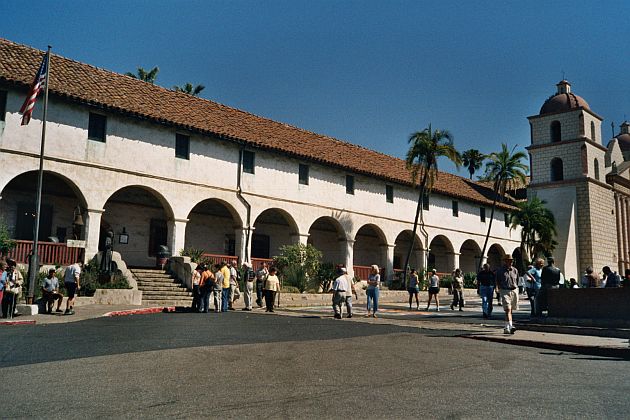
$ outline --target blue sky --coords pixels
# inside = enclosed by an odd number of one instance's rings
[[[611,121],[617,126],[630,116],[630,85],[626,77],[630,64],[630,1],[325,1],[321,0],[261,1],[116,1],[58,1],[4,2],[0,37],[42,49],[51,44],[55,53],[116,72],[134,71],[138,67],[160,66],[157,84],[168,87],[189,82],[207,86],[201,96],[230,106],[399,157],[405,157],[408,135],[429,125],[450,130],[460,151],[475,147],[485,153],[499,150],[501,142],[521,148],[530,144],[527,116],[537,114],[544,100],[556,91],[555,85],[564,75],[572,84],[573,92],[583,97],[603,120],[603,139],[611,138]],[[455,169],[443,160],[439,167],[450,172]]]

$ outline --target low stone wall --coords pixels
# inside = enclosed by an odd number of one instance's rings
[[[623,320],[630,320],[630,287],[623,288],[594,288],[572,289],[553,289],[549,290],[548,299],[548,311],[549,317],[564,318],[577,318],[600,319]]]
[[[142,305],[142,292],[138,290],[126,289],[97,289],[93,297],[77,297],[75,300],[75,306],[79,306],[95,304],[102,305]]]
[[[167,269],[169,273],[175,276],[178,281],[185,285],[190,290],[192,290],[192,273],[196,268],[198,264],[191,262],[190,257],[178,256],[169,257],[169,261]]]

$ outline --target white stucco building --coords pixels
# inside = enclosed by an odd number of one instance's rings
[[[62,242],[73,236],[73,220],[80,212],[85,223],[75,235],[86,241],[86,258],[96,254],[106,232],[115,232],[115,248],[129,266],[153,266],[156,247],[164,243],[175,253],[187,247],[203,248],[207,253],[237,257],[243,260],[274,257],[283,244],[310,243],[323,252],[325,261],[344,264],[350,268],[379,264],[389,275],[402,266],[410,240],[418,193],[402,160],[212,102],[173,91],[58,56],[52,56],[44,167],[45,176],[40,240],[55,236]],[[16,239],[31,240],[42,120],[41,98],[29,125],[21,126],[18,112],[43,55],[41,51],[0,39],[0,192],[0,214]],[[466,272],[476,270],[489,220],[492,192],[482,184],[447,173],[440,173],[425,214],[427,238],[418,236],[411,266],[422,268],[426,260],[440,272],[449,272],[459,266]],[[487,254],[492,265],[499,265],[501,255],[518,249],[520,234],[506,226],[505,217],[512,207],[501,203],[495,216]]]

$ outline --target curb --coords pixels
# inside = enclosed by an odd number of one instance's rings
[[[132,315],[140,315],[147,314],[160,313],[175,312],[176,306],[170,306],[168,307],[158,307],[146,308],[127,310],[108,312],[103,315],[105,317],[125,316]]]
[[[31,325],[36,324],[36,321],[34,320],[24,320],[20,321],[4,321],[0,322],[0,325]]]
[[[497,337],[472,335],[460,335],[461,338],[501,343],[505,344],[546,349],[599,356],[622,358],[620,359],[630,360],[630,348],[612,347],[593,346],[572,344],[536,341],[521,339],[505,339]]]

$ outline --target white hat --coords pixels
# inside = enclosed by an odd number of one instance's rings
[[[344,267],[340,267],[340,271],[343,273],[347,273],[347,269]]]

